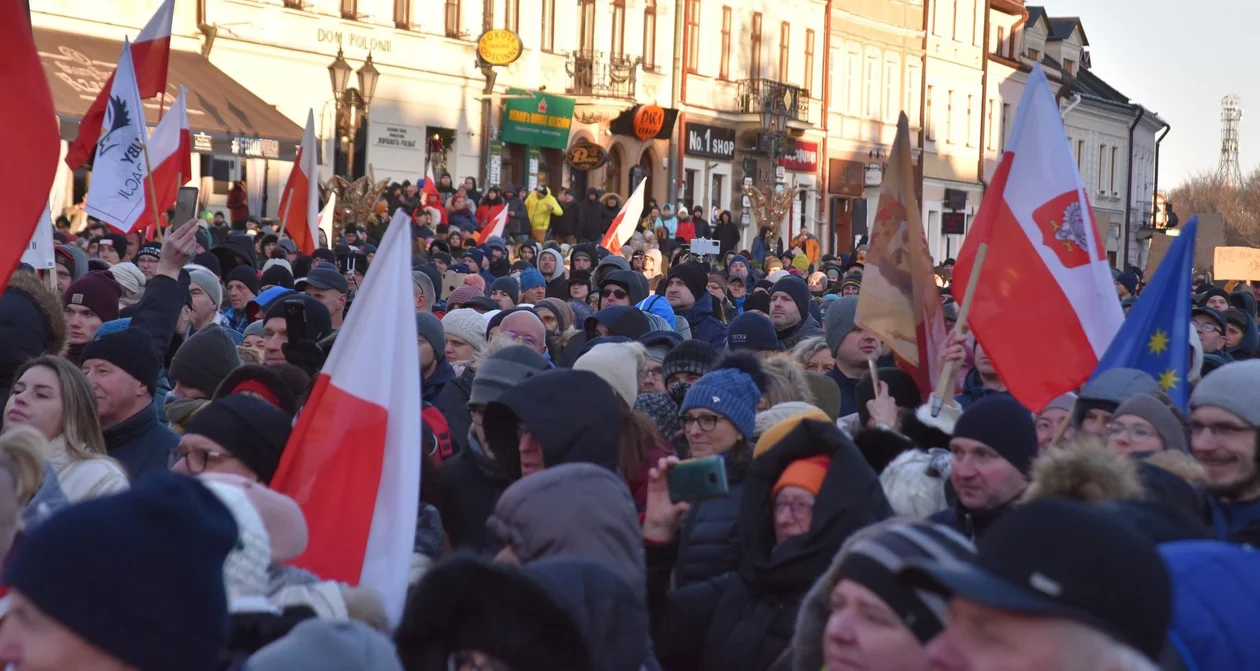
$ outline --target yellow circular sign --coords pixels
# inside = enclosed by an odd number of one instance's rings
[[[512,63],[519,58],[522,52],[522,43],[519,37],[511,31],[497,29],[488,31],[482,34],[478,41],[478,53],[481,60],[492,66],[504,66]]]

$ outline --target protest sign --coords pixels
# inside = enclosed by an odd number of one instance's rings
[[[1214,278],[1222,280],[1260,280],[1260,249],[1245,247],[1237,247],[1219,246],[1214,249]]]

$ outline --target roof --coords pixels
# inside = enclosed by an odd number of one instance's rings
[[[1050,28],[1050,33],[1047,38],[1048,41],[1058,41],[1069,38],[1075,29],[1079,28],[1081,32],[1082,43],[1087,46],[1089,43],[1079,17],[1052,17],[1047,20]]]
[[[187,109],[194,151],[293,161],[304,129],[196,53],[171,49],[165,103],[169,106],[178,95],[181,85],[187,88]],[[72,140],[78,135],[78,123],[113,73],[123,46],[122,42],[86,35],[34,28],[34,41],[49,82],[55,109],[61,120],[62,139]],[[159,100],[149,100],[144,103],[147,126],[153,128],[159,120]]]
[[[1034,23],[1046,15],[1044,7],[1038,6],[1030,6],[1027,7],[1028,13],[1028,18],[1027,23]]]

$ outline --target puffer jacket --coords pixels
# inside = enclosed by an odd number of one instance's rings
[[[712,296],[707,291],[697,301],[693,307],[682,312],[675,313],[686,319],[691,331],[691,338],[706,341],[720,352],[725,348],[727,325],[713,316]]]
[[[551,224],[551,217],[563,214],[563,209],[550,190],[546,189],[545,196],[539,197],[537,191],[531,191],[524,203],[531,230],[547,230]],[[546,206],[551,206],[550,211]]]
[[[465,549],[480,553],[486,551],[488,544],[486,521],[492,513],[500,496],[510,484],[510,480],[492,459],[488,458],[474,434],[470,430],[465,436],[465,448],[441,463],[438,468],[441,479],[447,486],[445,503],[442,512],[442,521],[453,550]]]
[[[726,458],[729,492],[726,497],[695,503],[685,516],[679,532],[676,555],[674,562],[674,583],[679,587],[707,580],[736,569],[741,553],[737,541],[737,532],[744,489],[744,470],[731,467],[731,460]]]

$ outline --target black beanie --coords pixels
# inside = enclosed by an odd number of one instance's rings
[[[922,401],[920,390],[912,376],[898,368],[892,367],[878,369],[879,380],[887,384],[889,394],[893,399],[896,405],[901,408],[916,408]],[[876,395],[870,375],[866,374],[856,385],[857,407],[860,424],[864,428],[870,416],[866,406],[867,402],[874,399]]]
[[[232,281],[238,281],[245,285],[253,294],[257,295],[260,290],[260,283],[258,275],[253,267],[246,265],[238,265],[230,271],[224,279],[225,286]]]
[[[129,327],[118,331],[98,336],[84,347],[81,358],[84,363],[93,359],[103,360],[116,366],[145,386],[151,394],[156,390],[160,363],[155,349],[152,335],[139,327]]]
[[[259,285],[262,286],[279,286],[289,289],[294,289],[294,278],[291,272],[282,265],[276,264],[263,271]]]
[[[777,351],[781,349],[780,343],[774,325],[767,316],[754,312],[746,312],[734,318],[729,325],[726,338],[726,346],[728,351],[744,350],[751,351]]]
[[[746,296],[743,306],[744,312],[754,311],[758,311],[768,315],[769,313],[769,302],[770,294],[763,292],[755,292]]]
[[[983,444],[994,450],[1021,472],[1027,475],[1038,451],[1038,442],[1035,424],[1031,412],[1011,396],[1000,394],[985,397],[971,404],[962,414],[955,426],[953,437],[971,439]]]
[[[784,292],[792,298],[798,309],[800,318],[802,322],[809,317],[809,307],[810,293],[807,283],[800,277],[789,275],[778,280],[771,289],[771,297],[776,292]]]
[[[501,291],[507,294],[510,298],[513,304],[519,303],[519,284],[516,278],[509,276],[497,278],[490,286],[489,293],[496,291]]]
[[[213,401],[194,414],[186,426],[184,435],[201,435],[215,442],[252,470],[264,484],[269,484],[274,475],[292,428],[292,416],[263,399],[247,394],[232,394]]]
[[[208,397],[213,394],[225,377],[241,364],[235,345],[223,327],[212,323],[198,331],[180,346],[170,364],[169,375],[171,381],[204,393]]]
[[[685,373],[702,376],[710,372],[716,364],[718,356],[714,348],[706,341],[693,339],[684,341],[667,353],[662,365],[662,379],[667,382],[674,375]]]
[[[699,301],[706,291],[708,274],[698,262],[687,262],[675,266],[669,270],[667,280],[676,278],[684,283],[692,294],[695,300]]]

